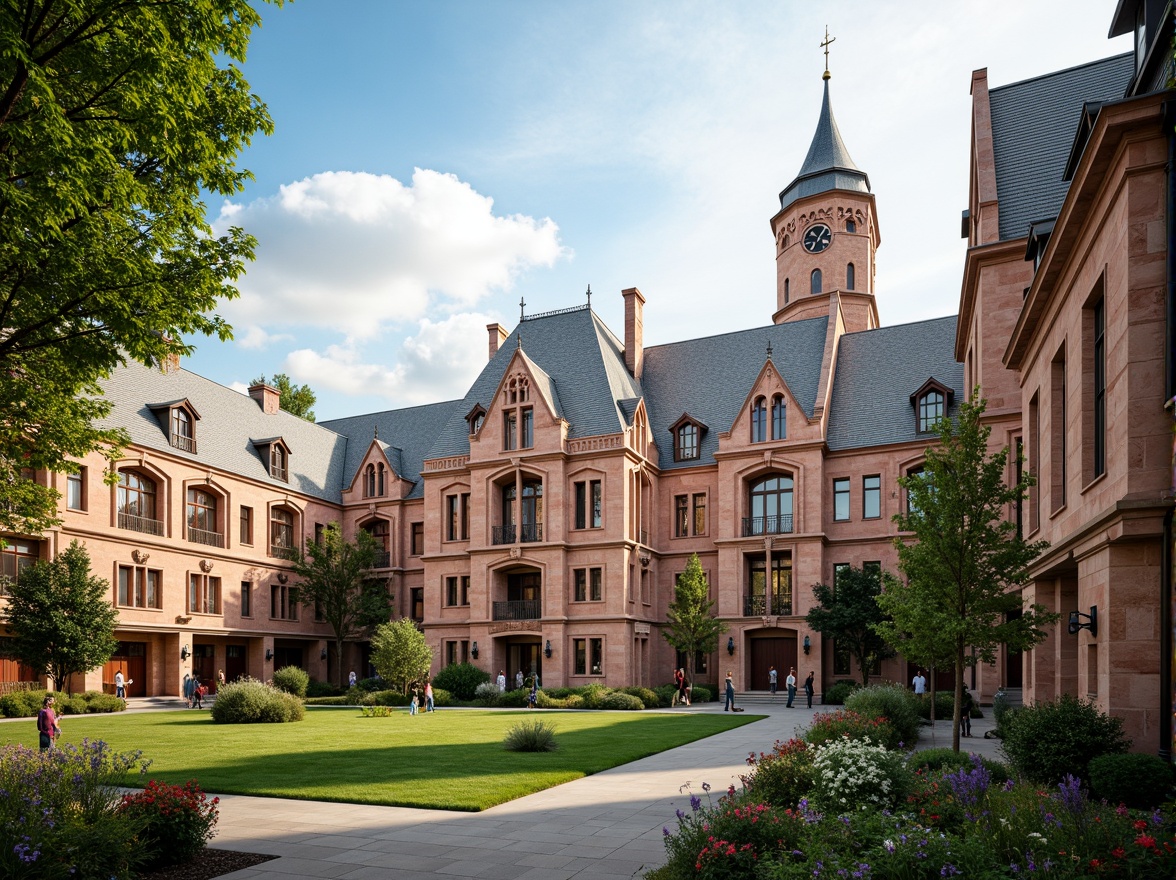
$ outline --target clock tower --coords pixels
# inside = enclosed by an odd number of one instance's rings
[[[831,109],[829,85],[830,73],[825,70],[822,105],[816,131],[798,176],[780,193],[780,210],[771,220],[777,260],[777,308],[772,321],[780,323],[828,315],[836,305],[847,333],[879,327],[874,290],[875,251],[880,241],[872,192],[867,175],[854,164],[842,139]]]

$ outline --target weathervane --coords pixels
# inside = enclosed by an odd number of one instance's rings
[[[828,60],[830,44],[835,41],[836,37],[829,37],[828,26],[825,27],[825,40],[819,44],[824,50],[825,58],[825,68],[822,79],[827,80],[831,77],[830,76]]]

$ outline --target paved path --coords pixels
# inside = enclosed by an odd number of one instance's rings
[[[468,813],[223,795],[215,848],[274,854],[281,857],[226,876],[232,880],[310,878],[393,878],[406,880],[445,877],[611,880],[631,877],[664,862],[663,827],[676,827],[675,809],[689,810],[689,795],[679,790],[688,781],[696,794],[707,781],[719,795],[745,771],[748,753],[768,749],[776,739],[786,739],[811,721],[814,710],[748,704],[747,712],[768,716],[758,722],[476,813]],[[973,723],[977,738],[961,741],[964,748],[994,756],[998,742],[979,738],[992,725],[989,719]],[[933,742],[928,727],[919,746],[950,745],[950,724],[940,722]],[[717,704],[691,707],[690,712],[722,711]]]

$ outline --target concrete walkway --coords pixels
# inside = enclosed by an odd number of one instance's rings
[[[675,810],[689,810],[689,793],[679,790],[688,781],[693,792],[702,795],[701,783],[709,783],[716,798],[745,771],[748,753],[766,750],[778,739],[787,739],[810,723],[815,710],[771,705],[747,705],[747,713],[767,715],[763,720],[477,813],[468,813],[223,795],[215,848],[279,855],[277,859],[226,876],[233,879],[344,878],[348,880],[455,877],[602,880],[629,878],[664,862],[663,827],[676,828]],[[999,741],[980,738],[992,725],[990,718],[972,723],[975,738],[960,740],[963,748],[995,757]],[[940,722],[934,731],[927,727],[918,747],[950,745],[950,722]],[[723,711],[714,702],[684,710],[692,713]]]

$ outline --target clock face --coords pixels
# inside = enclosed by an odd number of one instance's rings
[[[811,253],[818,253],[826,249],[831,242],[831,230],[827,225],[821,224],[816,224],[808,229],[805,233],[803,239],[803,245],[806,250]]]

